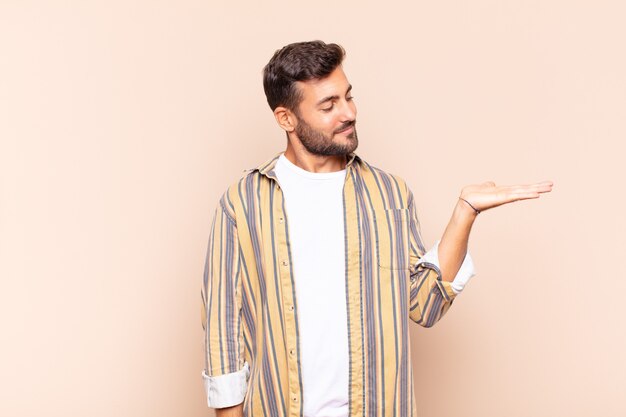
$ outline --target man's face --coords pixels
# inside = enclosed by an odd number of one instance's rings
[[[351,87],[341,67],[337,67],[327,78],[298,83],[303,98],[294,114],[297,119],[295,133],[307,151],[315,155],[332,156],[347,155],[358,147],[358,139],[356,129],[356,107],[351,94]]]

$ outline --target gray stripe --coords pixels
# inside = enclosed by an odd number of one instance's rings
[[[212,306],[212,288],[210,288],[209,275],[211,272],[212,258],[213,258],[212,254],[214,242],[214,228],[217,216],[217,209],[216,209],[209,235],[207,252],[204,273],[204,283],[203,283],[205,292],[204,295],[206,299],[205,301],[206,311],[205,348],[207,354],[205,354],[205,368],[208,373],[213,367],[211,359],[211,354],[209,341],[209,337],[211,329],[211,325],[210,314]]]
[[[226,363],[231,373],[233,370],[237,371],[236,346],[236,341],[237,335],[234,328],[235,310],[235,300],[233,288],[235,274],[233,270],[234,254],[234,234],[236,230],[230,222],[226,227],[225,258],[225,276],[222,278],[226,287],[225,314],[225,324],[228,362]]]
[[[243,316],[250,333],[250,337],[252,341],[256,341],[256,322],[253,320],[252,311],[256,311],[256,302],[253,291],[247,291],[243,285],[242,287],[242,306]],[[248,288],[252,288],[251,285],[250,278],[246,262],[243,256],[241,262],[243,270],[243,273],[248,284]],[[256,354],[256,343],[254,343],[252,353]]]
[[[276,240],[275,235],[275,227],[276,227],[273,209],[274,205],[274,193],[275,187],[271,185],[269,194],[270,214],[270,230],[272,254],[274,277],[274,285],[281,328],[283,334],[285,334],[285,330],[282,307],[282,298],[279,292],[281,288],[279,268],[277,264],[278,257],[275,251],[275,244]],[[286,216],[284,216],[284,221],[286,221]]]
[[[419,231],[418,226],[419,220],[416,222],[413,221],[413,219],[417,219],[416,211],[416,207],[412,193],[409,197],[408,208],[409,206],[410,226],[411,227],[410,232],[412,237],[416,242],[418,246],[420,254],[426,253],[425,248],[421,240]]]
[[[223,312],[221,304],[222,304],[220,295],[218,298],[218,323],[217,327],[220,350],[220,364],[221,374],[225,373],[224,355],[223,342],[223,338],[219,336],[221,334],[223,323],[222,325],[222,320]],[[219,254],[219,258],[220,274],[223,267],[223,228],[225,223],[222,218],[221,223],[220,221],[222,227],[220,237]],[[223,279],[219,279],[218,290],[218,295],[222,293],[222,289]],[[222,209],[222,217],[225,215]]]
[[[352,391],[353,378],[352,355],[352,341],[350,336],[351,334],[350,309],[349,278],[348,271],[349,268],[348,263],[349,250],[348,239],[348,222],[346,208],[346,203],[345,186],[347,179],[351,177],[352,170],[349,167],[350,176],[346,176],[342,191],[342,200],[344,227],[344,251],[345,255],[344,262],[345,286],[346,305],[347,317],[347,334],[349,358],[349,372],[348,397],[349,415],[352,415],[353,404]],[[357,226],[359,231],[358,235],[360,244],[360,237],[361,232],[360,227],[360,218],[357,210]],[[359,246],[359,260],[362,260],[360,245]]]
[[[283,212],[285,234],[287,237],[286,241],[287,245],[289,261],[289,271],[291,280],[292,298],[294,301],[294,314],[296,326],[296,343],[298,347],[296,350],[297,354],[298,378],[300,390],[299,389],[300,401],[300,415],[303,416],[303,405],[304,401],[303,396],[301,364],[300,351],[300,341],[298,324],[298,310],[296,302],[296,294],[294,277],[292,253],[288,237],[289,235],[289,231],[287,215],[285,207],[285,201],[283,197],[282,202],[282,214]],[[277,180],[275,184],[278,184]]]
[[[363,235],[366,250],[365,257],[365,267],[360,278],[365,282],[365,311],[361,314],[367,317],[365,318],[367,333],[366,338],[367,344],[364,350],[367,354],[368,379],[367,384],[364,388],[366,391],[374,394],[366,396],[368,407],[368,415],[376,417],[377,378],[376,367],[376,359],[378,354],[375,333],[376,320],[374,316],[373,285],[373,269],[370,261],[368,266],[367,260],[371,260],[371,241],[369,216],[363,215]],[[369,190],[362,178],[358,175],[355,189],[358,191],[358,197],[361,203],[356,205],[363,210],[366,206],[364,199],[364,195],[366,196],[372,213],[373,211],[373,205],[369,194]],[[373,218],[376,243],[378,241],[377,220],[375,216]],[[378,251],[378,244],[375,249]]]
[[[385,187],[385,193],[384,193],[387,197],[389,201],[389,209],[396,209],[398,208],[396,204],[394,191],[391,186],[389,179],[389,174],[386,173],[378,169],[376,170],[382,181]],[[381,192],[382,194],[382,189]]]
[[[261,388],[261,382],[259,382],[259,390],[257,391],[259,394],[259,398],[261,405],[262,410],[263,408],[263,416],[267,417],[267,408],[265,408],[265,393]],[[265,382],[265,379],[264,374],[259,375],[259,379],[263,378],[262,379],[262,381]],[[261,363],[261,368],[265,368],[265,367],[262,360]],[[274,417],[273,413],[271,417]],[[257,416],[253,416],[251,417],[255,417]]]
[[[362,196],[359,195],[358,190],[358,182],[355,178],[354,174],[351,175],[355,189],[355,205],[360,232],[361,219],[360,212],[362,205],[360,204],[362,200]],[[363,293],[363,273],[364,263],[369,261],[371,257],[371,252],[368,257],[362,254],[360,266],[360,280],[359,285],[360,305],[364,306]],[[361,366],[362,376],[362,401],[364,402],[366,397],[365,369],[365,349],[362,349],[362,362]],[[361,328],[361,348],[365,345],[364,337],[365,335],[363,309],[361,308],[360,320]],[[359,237],[360,251],[363,246],[362,244],[362,234],[359,232]],[[363,410],[362,415],[365,417],[365,413],[366,409],[365,404],[363,404]],[[370,247],[366,245],[367,251],[369,254]]]
[[[434,301],[433,306],[430,311],[427,321],[426,327],[432,327],[438,319],[441,310],[441,306],[443,302],[443,298],[438,288],[433,288],[434,297]]]
[[[427,298],[422,308],[422,316],[420,321],[419,324],[425,326],[423,327],[428,327],[428,321],[431,313],[428,313],[429,307],[431,303],[431,300],[433,303],[437,301],[432,301],[435,296],[436,298],[436,294],[432,289],[429,293]]]
[[[266,330],[263,335],[265,349],[263,349],[263,356],[262,360],[263,368],[263,373],[266,383],[265,385],[266,389],[265,397],[267,398],[270,414],[272,416],[278,416],[278,413],[276,399],[276,394],[273,386],[268,353],[267,347],[273,346],[273,341],[270,334],[270,342],[268,343]],[[268,316],[267,306],[265,303],[263,311],[264,321],[269,326],[271,321]]]
[[[256,217],[257,208],[255,204],[253,181],[253,176],[248,176],[246,179],[246,191],[245,200],[247,203],[247,211],[245,212],[252,245],[259,283],[260,299],[261,305],[265,304],[267,300],[266,293],[266,287],[260,247]],[[241,198],[243,198],[240,193]]]

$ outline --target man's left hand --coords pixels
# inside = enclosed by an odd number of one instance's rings
[[[496,186],[494,182],[489,181],[478,185],[470,185],[463,188],[461,192],[460,198],[463,199],[476,210],[483,211],[509,203],[522,200],[538,198],[542,194],[552,191],[553,181],[546,181],[525,185]]]

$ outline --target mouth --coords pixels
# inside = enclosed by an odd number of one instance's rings
[[[354,126],[353,124],[341,130],[336,131],[335,133],[338,134],[351,134],[354,130]]]

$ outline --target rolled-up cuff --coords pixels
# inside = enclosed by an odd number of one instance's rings
[[[455,294],[462,292],[467,282],[476,274],[473,261],[468,251],[454,279],[450,284],[451,287]],[[437,268],[440,269],[438,254],[438,248],[440,241],[437,241],[435,245],[419,259],[417,264],[426,263],[436,265]]]
[[[210,376],[203,370],[202,375],[206,394],[208,407],[213,408],[222,408],[234,406],[242,403],[245,397],[247,390],[247,383],[249,375],[249,364],[245,362],[243,368],[239,371],[217,376]]]

